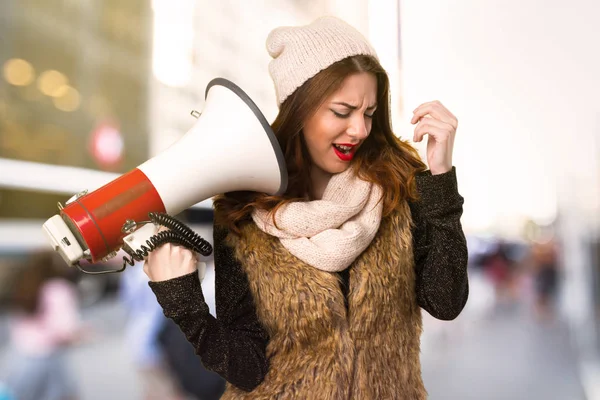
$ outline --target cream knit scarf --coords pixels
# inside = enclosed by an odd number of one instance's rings
[[[324,271],[335,272],[345,270],[368,247],[378,230],[381,220],[383,205],[381,187],[362,180],[355,176],[351,167],[345,171],[331,177],[321,200],[290,203],[280,208],[276,215],[277,227],[273,224],[272,214],[264,210],[254,210],[252,217],[259,228],[266,233],[279,238],[283,246],[295,256],[308,264]]]

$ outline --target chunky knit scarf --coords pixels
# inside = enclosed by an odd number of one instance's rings
[[[272,214],[268,211],[255,209],[252,215],[253,220],[262,231],[278,238],[282,244],[292,254],[308,264],[324,271],[335,272],[345,270],[368,247],[378,230],[381,220],[383,205],[381,188],[377,185],[362,180],[354,175],[353,169],[349,168],[345,171],[331,177],[321,200],[290,203],[280,208],[276,215],[276,227],[273,223]]]

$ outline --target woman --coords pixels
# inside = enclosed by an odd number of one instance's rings
[[[272,126],[285,155],[289,176],[288,190],[281,198],[259,193],[227,193],[215,199],[215,248],[217,319],[210,316],[195,275],[195,255],[181,247],[166,245],[151,254],[144,268],[165,314],[180,326],[207,368],[221,374],[229,383],[223,399],[424,399],[426,395],[420,372],[421,307],[438,319],[454,319],[465,305],[468,293],[466,243],[460,223],[463,200],[458,191],[451,155],[457,120],[440,102],[425,103],[415,110],[412,122],[417,124],[413,140],[420,141],[428,134],[427,156],[429,172],[412,146],[399,140],[391,130],[389,112],[389,81],[372,47],[358,31],[336,18],[323,17],[306,26],[277,28],[267,38],[267,48],[273,59],[268,67],[274,82],[280,111]]]

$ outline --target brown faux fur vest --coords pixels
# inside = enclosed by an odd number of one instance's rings
[[[351,266],[347,312],[338,274],[321,271],[304,263],[289,253],[277,239],[262,232],[252,223],[243,227],[241,237],[230,235],[227,240],[248,276],[251,290],[256,303],[258,316],[270,336],[267,352],[269,370],[263,382],[249,394],[229,385],[222,399],[320,399],[324,400],[369,399],[377,400],[398,399],[418,400],[427,398],[421,376],[420,359],[421,312],[416,300],[410,212],[407,204],[403,210],[383,219],[380,229],[370,246]]]

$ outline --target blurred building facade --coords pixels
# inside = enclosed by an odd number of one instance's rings
[[[52,165],[120,172],[130,169],[146,159],[148,152],[148,106],[152,18],[150,4],[142,0],[127,1],[7,0],[0,3],[0,61],[3,77],[0,81],[0,158]],[[43,219],[56,211],[56,203],[65,196],[0,186],[0,218],[21,219]],[[59,177],[47,176],[50,181]]]

